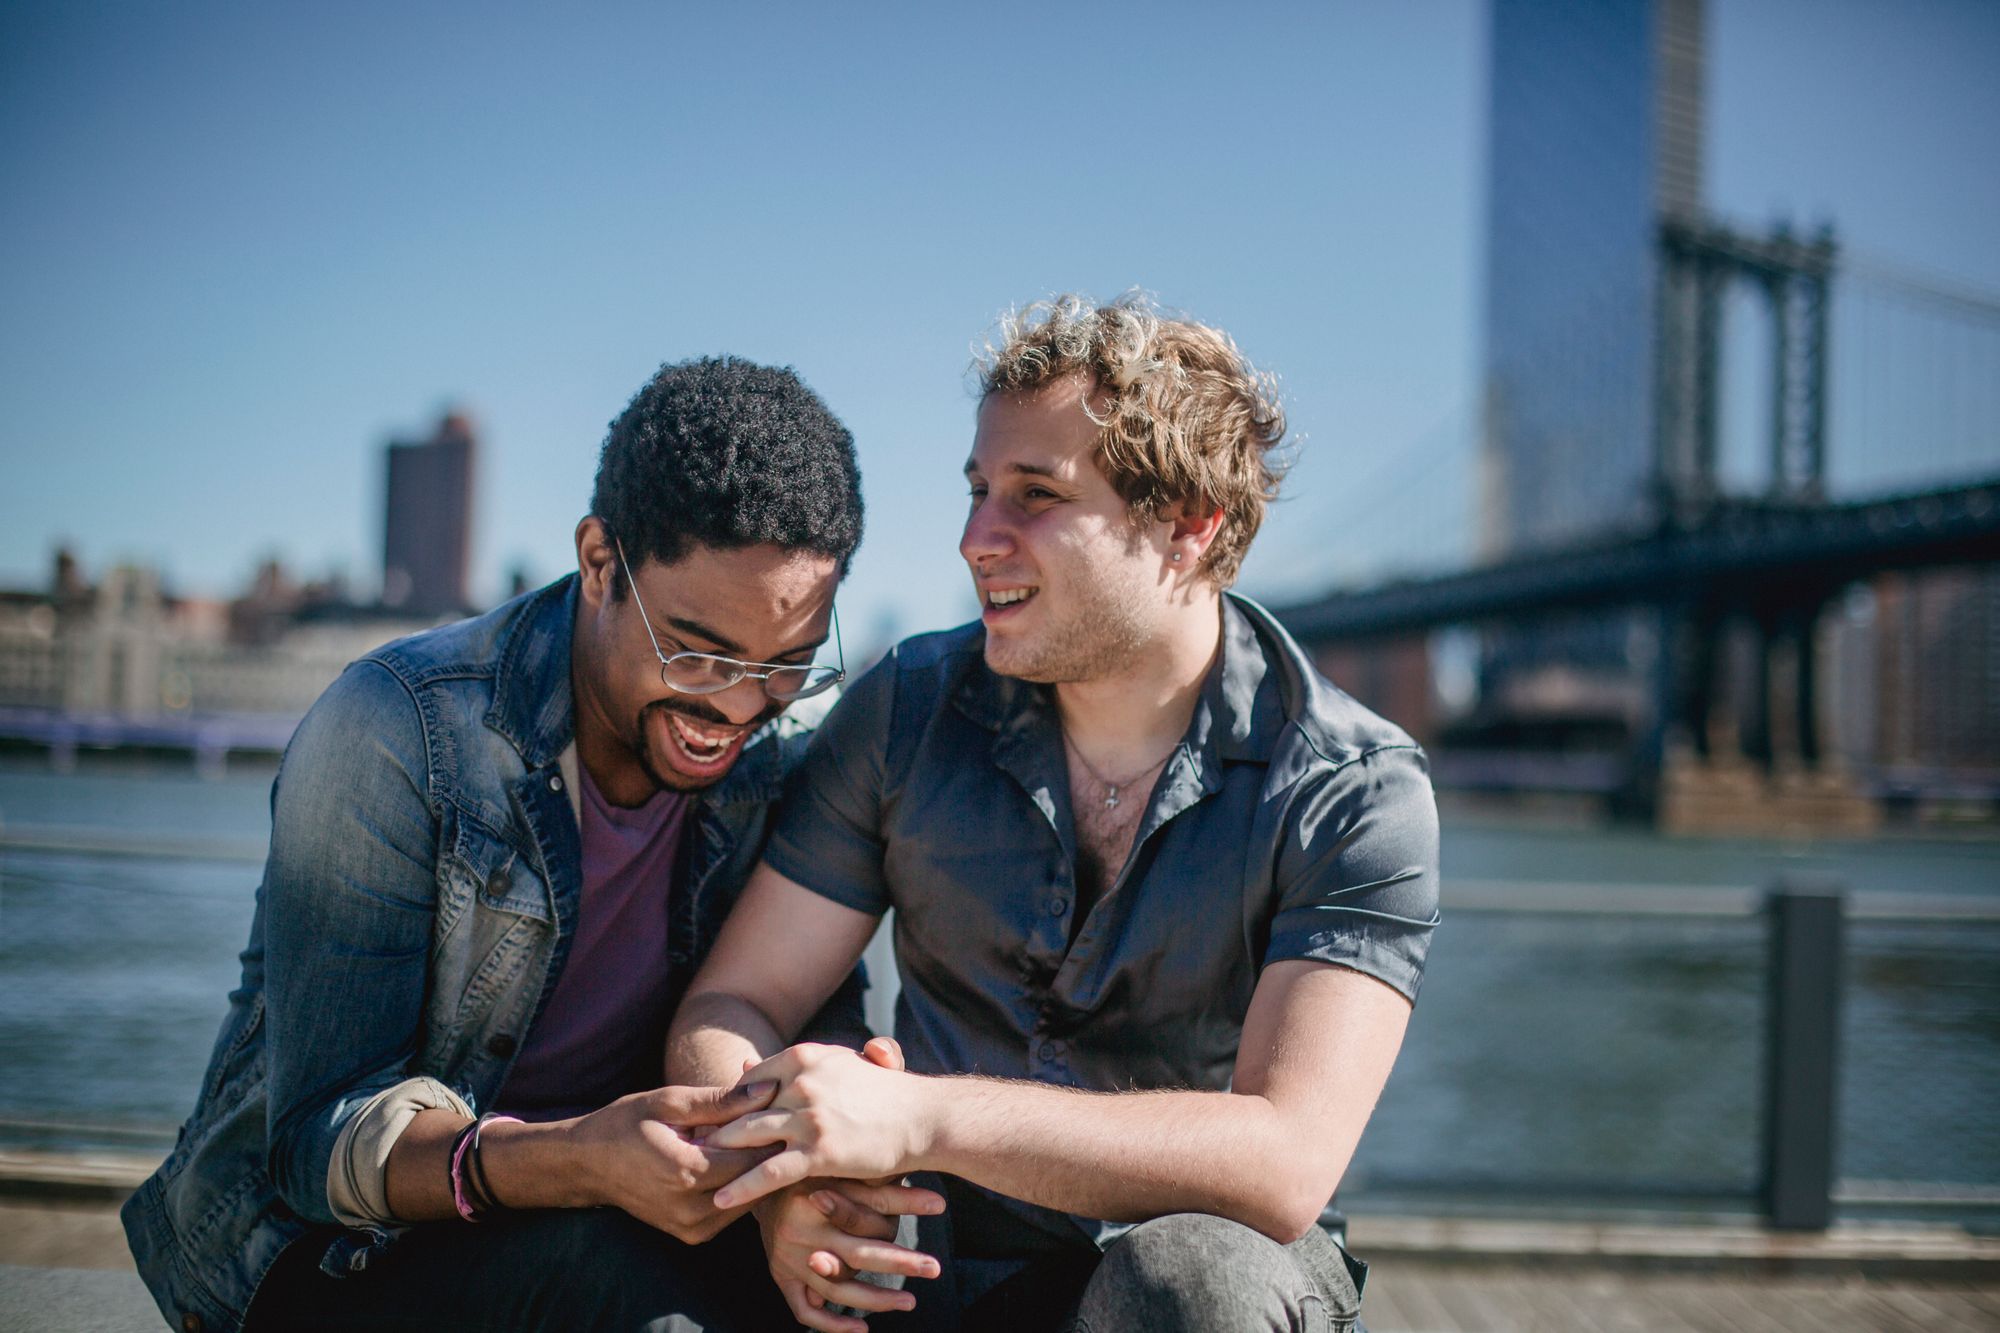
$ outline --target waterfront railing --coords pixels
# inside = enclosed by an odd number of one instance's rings
[[[1617,1059],[1618,1032],[1647,1004],[1643,984],[1689,1009],[1659,1021],[1699,1046],[1705,1025],[1722,1081],[1739,1084],[1729,1107],[1715,1094],[1684,1099],[1704,1107],[1705,1122],[1656,1106],[1648,1128],[1707,1143],[1706,1175],[1619,1170],[1603,1146],[1612,1128],[1568,1157],[1547,1148],[1525,1154],[1527,1169],[1411,1170],[1418,1155],[1403,1146],[1388,1169],[1369,1170],[1367,1140],[1343,1202],[1383,1195],[1465,1205],[1477,1212],[1529,1202],[1584,1209],[1666,1207],[1748,1208],[1779,1230],[1823,1230],[1843,1211],[2000,1213],[2000,1185],[1952,1174],[1991,1175],[1992,1161],[1969,1163],[1957,1148],[1991,1132],[1977,1121],[1932,1110],[1927,1121],[1913,1115],[1910,1136],[1931,1138],[1870,1156],[1926,1160],[1922,1178],[1842,1178],[1842,1088],[1866,1092],[1872,1130],[1886,1119],[1881,1107],[1899,1097],[1915,1108],[1933,1090],[1981,1117],[1999,1065],[2000,900],[1967,894],[1853,893],[1828,878],[1787,873],[1763,889],[1683,885],[1570,885],[1490,881],[1446,885],[1446,923],[1475,931],[1475,952],[1521,949],[1522,932],[1534,926],[1538,950],[1552,958],[1591,959],[1611,940],[1629,953],[1646,951],[1634,939],[1670,940],[1683,962],[1712,940],[1716,969],[1661,983],[1634,977],[1618,1016],[1585,1015],[1564,1031],[1536,1034],[1546,1044],[1594,1034],[1588,1053],[1538,1050],[1530,1037],[1512,1059],[1477,1065],[1457,1032],[1413,1028],[1404,1059],[1433,1065],[1414,1073],[1423,1091],[1385,1098],[1389,1115],[1413,1115],[1444,1086],[1482,1108],[1455,1123],[1531,1116],[1551,1099],[1524,1095],[1519,1084],[1543,1075],[1573,1083],[1566,1112],[1583,1131],[1593,1119],[1625,1128],[1644,1119],[1633,1112],[1634,1079],[1612,1088],[1588,1075]],[[1901,989],[1896,1018],[1960,1023],[1970,1035],[1946,1081],[1913,1076],[1908,1066],[1936,1057],[1889,1050],[1904,1034],[1873,1012],[1858,1024],[1848,1012],[1858,988],[1875,1011],[1884,986]],[[1511,977],[1485,977],[1440,998],[1453,1026],[1501,1030],[1516,1011],[1528,1025],[1551,1012],[1546,995],[1524,999]],[[1898,1083],[1887,1089],[1844,1068],[1858,1044],[1864,1061],[1900,1066]],[[1924,974],[1921,958],[1962,955],[1962,970],[1943,980]],[[1604,1006],[1620,981],[1595,974],[1579,1003]],[[1682,1072],[1662,1068],[1652,1079],[1664,1104],[1681,1091]],[[1569,978],[1546,974],[1532,978],[1538,991],[1560,991]],[[1435,969],[1443,979],[1474,959],[1462,955]],[[1441,1038],[1461,1043],[1445,1054],[1417,1049]],[[1858,938],[1868,974],[1857,980],[1853,954]],[[1686,1151],[1632,1159],[1686,1163]],[[1733,989],[1726,1006],[1708,993]],[[1729,1113],[1751,1102],[1751,1116]],[[1742,994],[1746,968],[1755,986]]]

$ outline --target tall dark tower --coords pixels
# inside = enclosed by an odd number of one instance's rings
[[[1490,0],[1490,94],[1479,531],[1481,555],[1496,559],[1644,526],[1655,516],[1654,456],[1657,305],[1663,218],[1695,218],[1701,207],[1703,0]],[[1574,716],[1618,714],[1639,726],[1646,698],[1631,618],[1609,615],[1591,621],[1502,632],[1487,637],[1484,679],[1487,702],[1500,713],[1549,712]]]
[[[430,440],[415,442],[393,441],[388,445],[382,601],[386,606],[418,615],[442,615],[466,609],[474,466],[476,443],[469,420],[456,410],[444,416]]]
[[[1647,519],[1654,410],[1653,369],[1661,217],[1693,217],[1700,211],[1703,0],[1493,0],[1491,11],[1489,144],[1484,335],[1486,418],[1482,454],[1482,548],[1496,558]]]

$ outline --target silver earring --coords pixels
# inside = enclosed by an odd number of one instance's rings
[[[1178,563],[1182,561],[1183,556],[1179,551],[1172,554],[1171,558],[1173,562]]]

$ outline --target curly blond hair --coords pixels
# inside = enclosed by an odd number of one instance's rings
[[[1099,426],[1095,460],[1137,521],[1153,521],[1178,504],[1199,515],[1222,510],[1224,521],[1199,567],[1219,588],[1232,585],[1269,502],[1276,498],[1288,461],[1281,450],[1287,426],[1273,378],[1252,368],[1226,332],[1184,317],[1163,313],[1151,298],[1135,290],[1102,307],[1077,294],[1062,295],[1008,312],[974,365],[981,399],[996,393],[1028,393],[1069,377],[1083,377],[1095,391],[1086,396],[1085,409]]]

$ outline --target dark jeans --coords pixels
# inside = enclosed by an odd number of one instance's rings
[[[246,1322],[247,1333],[312,1333],[316,1330],[409,1330],[413,1333],[444,1333],[448,1330],[586,1330],[592,1333],[758,1333],[797,1327],[770,1278],[755,1224],[745,1219],[701,1247],[686,1246],[614,1209],[520,1213],[476,1224],[442,1223],[413,1227],[360,1273],[335,1278],[317,1267],[334,1232],[313,1230],[285,1250],[258,1292]]]

